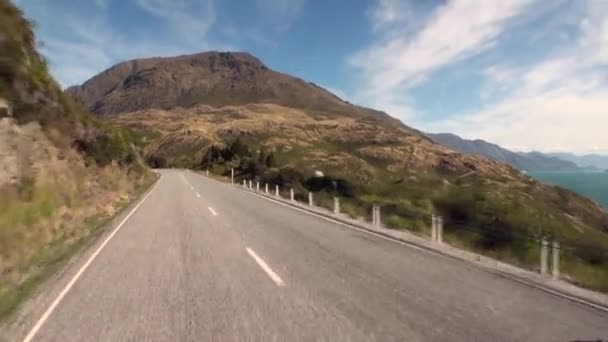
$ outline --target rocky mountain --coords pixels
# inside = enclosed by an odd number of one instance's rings
[[[91,111],[100,115],[121,113],[153,108],[158,109],[170,109],[176,107],[189,108],[201,103],[216,107],[254,103],[270,103],[288,107],[305,109],[311,111],[323,111],[325,115],[334,113],[345,116],[366,117],[398,124],[400,122],[381,112],[352,105],[313,83],[302,80],[270,69],[254,56],[243,52],[207,52],[197,54],[174,57],[141,59],[124,62],[114,66],[89,80],[82,85],[68,88],[67,92],[80,101]]]
[[[436,142],[454,150],[464,153],[479,155],[497,161],[507,163],[518,169],[528,171],[546,171],[569,170],[575,170],[579,168],[578,165],[570,161],[562,159],[557,156],[548,155],[538,152],[522,153],[514,152],[491,143],[479,139],[473,140],[464,139],[454,134],[448,133],[436,133],[438,134],[427,133],[426,135]]]
[[[271,70],[250,54],[210,52],[186,56],[137,60],[120,63],[67,92],[112,124],[135,130],[145,138],[144,156],[150,165],[157,167],[171,166],[210,170],[214,173],[228,175],[233,167],[238,178],[251,178],[295,189],[297,196],[304,196],[307,190],[314,190],[321,205],[335,194],[341,195],[343,211],[355,216],[368,216],[370,204],[382,204],[385,225],[399,229],[403,228],[428,232],[431,212],[443,215],[449,228],[472,248],[494,252],[537,265],[537,260],[526,260],[534,252],[519,244],[518,235],[534,236],[546,232],[582,243],[608,247],[608,216],[599,205],[570,191],[547,185],[528,177],[512,166],[477,155],[460,153],[436,143],[422,133],[381,112],[352,105],[311,83]],[[457,227],[479,232],[458,234]],[[315,177],[316,171],[322,171],[324,177]]]

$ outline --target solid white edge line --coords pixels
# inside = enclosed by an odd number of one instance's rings
[[[42,326],[65,296],[84,272],[101,251],[112,238],[121,228],[131,216],[152,193],[160,182],[160,177],[154,186],[129,213],[111,233],[95,251],[83,266],[78,271],[74,277],[70,281],[51,304],[23,340],[23,342],[30,342],[36,335]]]
[[[218,214],[212,207],[208,207],[208,210],[215,216],[219,215]]]
[[[446,258],[453,258],[458,261],[465,263],[468,263],[468,261],[454,257],[435,251],[423,248],[417,246],[395,238],[388,237],[378,233],[364,229],[345,223],[293,206],[263,195],[248,191],[245,192],[278,204],[325,220],[381,238],[396,243],[407,246],[412,248],[429,254]],[[499,270],[493,270],[474,264],[469,264],[472,266],[477,267],[491,273],[528,286],[580,304],[588,306],[604,312],[608,312],[608,307],[603,306],[577,297],[572,296],[515,276]]]
[[[246,248],[246,249],[249,254],[255,261],[266,273],[276,284],[276,285],[280,287],[284,287],[286,285],[285,284],[281,278],[265,263],[263,259],[256,254],[251,248],[247,247]]]

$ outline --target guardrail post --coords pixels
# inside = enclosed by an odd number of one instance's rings
[[[275,193],[276,197],[279,197],[279,186],[277,185],[275,185]]]
[[[437,230],[436,228],[437,234],[437,242],[438,244],[442,244],[443,242],[443,219],[441,216],[437,216],[436,218],[436,222]]]
[[[265,193],[268,194],[269,192],[269,186],[267,182],[265,185]]]
[[[437,241],[437,216],[433,214],[432,213],[431,220],[431,239],[433,242]]]
[[[381,226],[381,217],[380,206],[378,205],[373,205],[372,210],[372,225],[377,227]]]
[[[234,168],[231,168],[231,184],[234,184]],[[208,169],[207,171],[207,176],[208,174]]]
[[[560,248],[559,246],[559,242],[555,241],[554,241],[552,245],[552,275],[554,279],[558,279],[560,274],[559,267],[559,252]]]
[[[259,192],[259,185],[260,185],[258,180],[257,182],[256,180],[256,191]]]
[[[548,262],[548,244],[547,239],[543,237],[541,240],[540,261],[540,271],[541,275],[545,275],[547,274]]]
[[[334,197],[334,214],[340,214],[340,201],[338,197]]]
[[[313,193],[309,191],[308,194],[308,200],[309,206],[314,206],[313,197]]]
[[[292,187],[290,190],[290,199],[291,201],[295,201],[294,196],[294,191]]]

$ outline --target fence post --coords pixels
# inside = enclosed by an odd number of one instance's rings
[[[269,186],[267,182],[265,185],[265,193],[268,194],[269,192]]]
[[[279,186],[277,185],[275,185],[275,193],[276,197],[279,197]]]
[[[374,205],[373,208],[373,213],[372,222],[373,226],[377,227],[381,226],[381,215],[380,206],[378,205]]]
[[[372,205],[372,225],[375,226],[376,222],[376,212],[375,205]]]
[[[437,235],[437,242],[438,244],[442,244],[443,242],[443,220],[442,216],[438,216],[436,217]]]
[[[290,199],[291,201],[295,201],[294,195],[294,191],[292,187],[290,190]]]
[[[334,197],[334,214],[340,214],[340,202],[338,197]]]
[[[256,191],[259,192],[259,185],[260,185],[258,180],[257,182],[256,180]]]
[[[559,267],[559,252],[560,248],[559,246],[559,242],[555,241],[554,241],[552,245],[552,275],[554,279],[558,279],[560,274]]]
[[[540,272],[543,276],[547,274],[548,258],[548,243],[545,237],[544,236],[541,240],[540,261]]]
[[[231,184],[234,184],[234,168],[231,168]],[[207,171],[207,176],[208,174],[208,169]]]
[[[313,193],[309,191],[308,194],[308,201],[310,207],[314,206],[313,197]]]
[[[433,242],[437,241],[437,218],[435,214],[432,214],[431,219],[431,239]]]

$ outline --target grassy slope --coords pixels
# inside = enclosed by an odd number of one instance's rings
[[[563,246],[576,247],[574,251],[564,250],[563,273],[574,281],[592,288],[608,292],[608,257],[593,251],[608,248],[607,214],[590,201],[564,189],[548,186],[496,164],[474,159],[464,159],[477,165],[479,172],[469,172],[458,169],[450,171],[428,163],[446,152],[390,129],[379,125],[358,124],[350,119],[331,119],[323,121],[309,117],[305,112],[272,105],[256,105],[219,110],[203,107],[165,111],[151,110],[117,116],[112,121],[130,127],[150,137],[146,152],[148,159],[162,159],[162,165],[197,168],[210,168],[214,173],[227,174],[231,166],[236,168],[238,177],[255,178],[295,188],[297,197],[305,201],[306,190],[321,191],[314,199],[322,205],[331,206],[331,195],[337,192],[343,199],[343,210],[357,217],[369,217],[371,204],[383,205],[384,224],[397,229],[407,229],[428,236],[432,212],[441,214],[446,222],[445,233],[448,242],[530,268],[538,266],[538,237],[543,236],[562,241]],[[217,145],[220,151],[231,144],[238,136],[247,149],[237,148],[236,157],[214,155],[208,151],[209,145]],[[273,151],[274,162],[267,166],[260,156],[260,150]],[[319,183],[312,180],[311,176],[316,169],[323,171],[327,177]],[[334,181],[339,185],[336,190],[332,185]]]
[[[12,311],[19,303],[57,264],[98,231],[99,224],[115,213],[153,181],[153,177],[139,161],[137,146],[141,139],[128,131],[97,120],[79,108],[61,89],[49,74],[44,60],[36,51],[34,34],[31,25],[17,8],[7,0],[0,0],[0,97],[8,102],[13,110],[13,118],[0,118],[0,163],[16,165],[11,170],[11,181],[0,181],[0,319]]]

